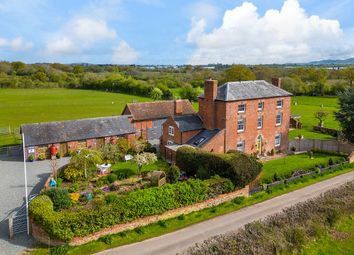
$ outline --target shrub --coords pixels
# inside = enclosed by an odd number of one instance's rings
[[[167,222],[163,220],[159,220],[161,221],[158,221],[158,225],[164,228],[168,227],[167,226]]]
[[[105,196],[105,200],[107,204],[113,203],[114,202],[118,200],[118,195],[115,193],[109,193],[109,194]]]
[[[334,162],[332,158],[329,158],[328,163],[329,167],[330,166],[334,165]]]
[[[112,183],[116,181],[117,179],[117,175],[113,173],[112,173],[108,175],[107,178],[109,183]]]
[[[245,197],[244,196],[240,196],[235,198],[231,201],[234,203],[239,205],[243,203],[245,199]]]
[[[38,157],[39,160],[45,160],[46,158],[45,154],[40,154]]]
[[[56,189],[50,189],[45,191],[44,194],[48,196],[52,201],[53,203],[53,207],[55,211],[60,211],[58,210],[69,208],[71,205],[71,203],[68,192],[66,189],[60,189],[54,188]]]
[[[70,193],[77,192],[79,191],[79,184],[77,183],[73,183],[68,189],[69,194]]]
[[[68,181],[72,181],[73,182],[83,178],[84,176],[84,171],[77,168],[72,165],[70,165],[64,169],[63,174],[64,179]]]
[[[198,175],[196,176],[203,179],[208,178],[213,175],[219,175],[229,179],[233,182],[235,186],[243,186],[254,180],[261,171],[262,167],[261,163],[257,161],[255,157],[246,155],[246,154],[236,151],[226,154],[219,154],[207,152],[188,147],[182,147],[177,150],[176,163],[179,168],[190,176]]]
[[[234,186],[232,182],[229,179],[225,178],[221,178],[217,176],[213,176],[215,177],[205,181],[208,183],[208,197],[213,198],[211,197],[215,197],[221,194],[228,193],[234,190]]]
[[[50,248],[50,255],[63,255],[67,254],[67,253],[69,250],[69,245],[62,245],[60,246],[55,246]]]
[[[178,182],[180,175],[180,169],[174,164],[169,167],[165,169],[166,176],[167,180],[167,182],[172,183],[174,183]]]
[[[181,215],[180,215],[176,218],[179,220],[184,220],[185,219],[185,215],[183,214]]]
[[[106,144],[101,147],[102,158],[105,160],[107,160],[114,163],[115,162],[119,161],[121,157],[120,155],[118,146],[110,143]]]
[[[125,169],[114,170],[113,172],[117,177],[118,180],[121,180],[126,179],[134,175],[135,173],[133,169],[129,168]]]
[[[113,239],[111,235],[105,235],[107,236],[100,237],[98,240],[108,245],[111,245],[113,241]]]
[[[143,228],[139,227],[138,227],[134,229],[136,233],[140,234],[144,234],[144,232],[145,232]]]
[[[57,153],[56,156],[57,159],[60,159],[61,157],[60,153]]]
[[[57,178],[57,188],[60,188],[62,184],[63,180],[62,178]]]
[[[80,197],[80,194],[78,193],[69,193],[69,197],[72,203],[74,203],[74,204],[78,202]]]

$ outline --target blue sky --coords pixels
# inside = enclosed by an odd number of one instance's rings
[[[248,64],[259,63],[279,63],[307,61],[328,58],[343,58],[354,57],[353,37],[354,27],[354,20],[351,16],[354,9],[354,1],[312,0],[261,1],[257,0],[243,1],[234,0],[178,1],[146,0],[70,0],[55,1],[51,0],[0,0],[0,60],[34,62],[51,62],[74,63],[80,62],[130,64],[171,64],[244,63]]]

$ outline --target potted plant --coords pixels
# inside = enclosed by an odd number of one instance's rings
[[[28,156],[28,161],[33,162],[35,158],[33,154],[32,154]]]

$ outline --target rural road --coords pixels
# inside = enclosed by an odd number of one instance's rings
[[[251,206],[243,208],[243,209],[196,224],[174,232],[165,235],[140,242],[107,250],[96,254],[97,255],[113,255],[117,254],[122,255],[169,255],[183,252],[189,247],[213,236],[236,230],[253,221],[261,219],[267,216],[281,211],[285,208],[295,204],[317,196],[324,192],[334,188],[349,181],[354,180],[354,171],[347,173],[312,185]]]

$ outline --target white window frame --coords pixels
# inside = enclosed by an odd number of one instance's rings
[[[283,117],[281,112],[277,112],[279,113],[276,113],[276,126],[281,126],[282,124],[282,117]],[[278,124],[278,116],[280,116],[280,121]]]
[[[280,100],[277,100],[276,106],[278,109],[283,108],[283,99],[278,99]],[[280,105],[277,104],[280,102]]]
[[[238,105],[238,113],[245,113],[246,111],[246,104],[244,103],[242,103]],[[243,106],[243,110],[240,110],[240,106]]]
[[[245,119],[243,118],[241,118],[237,120],[237,132],[240,132],[238,133],[243,132],[245,131]],[[239,124],[240,126],[239,122],[242,121],[242,123],[243,129],[239,129]]]
[[[276,134],[275,137],[275,147],[279,147],[281,144],[281,134]]]
[[[263,101],[259,101],[258,104],[258,111],[263,111],[264,109],[264,102]],[[261,104],[261,108],[260,106]]]
[[[169,126],[168,129],[168,133],[170,136],[174,136],[174,127],[173,126]]]
[[[262,129],[263,127],[263,116],[258,116],[257,121],[257,129]],[[262,125],[259,125],[260,124]]]
[[[167,140],[167,145],[173,145],[175,143],[173,141],[169,140]]]
[[[239,151],[244,152],[245,150],[245,141],[243,140],[241,140],[237,142],[236,146],[236,150]],[[240,149],[239,150],[239,145],[242,145],[240,147],[242,148]]]

